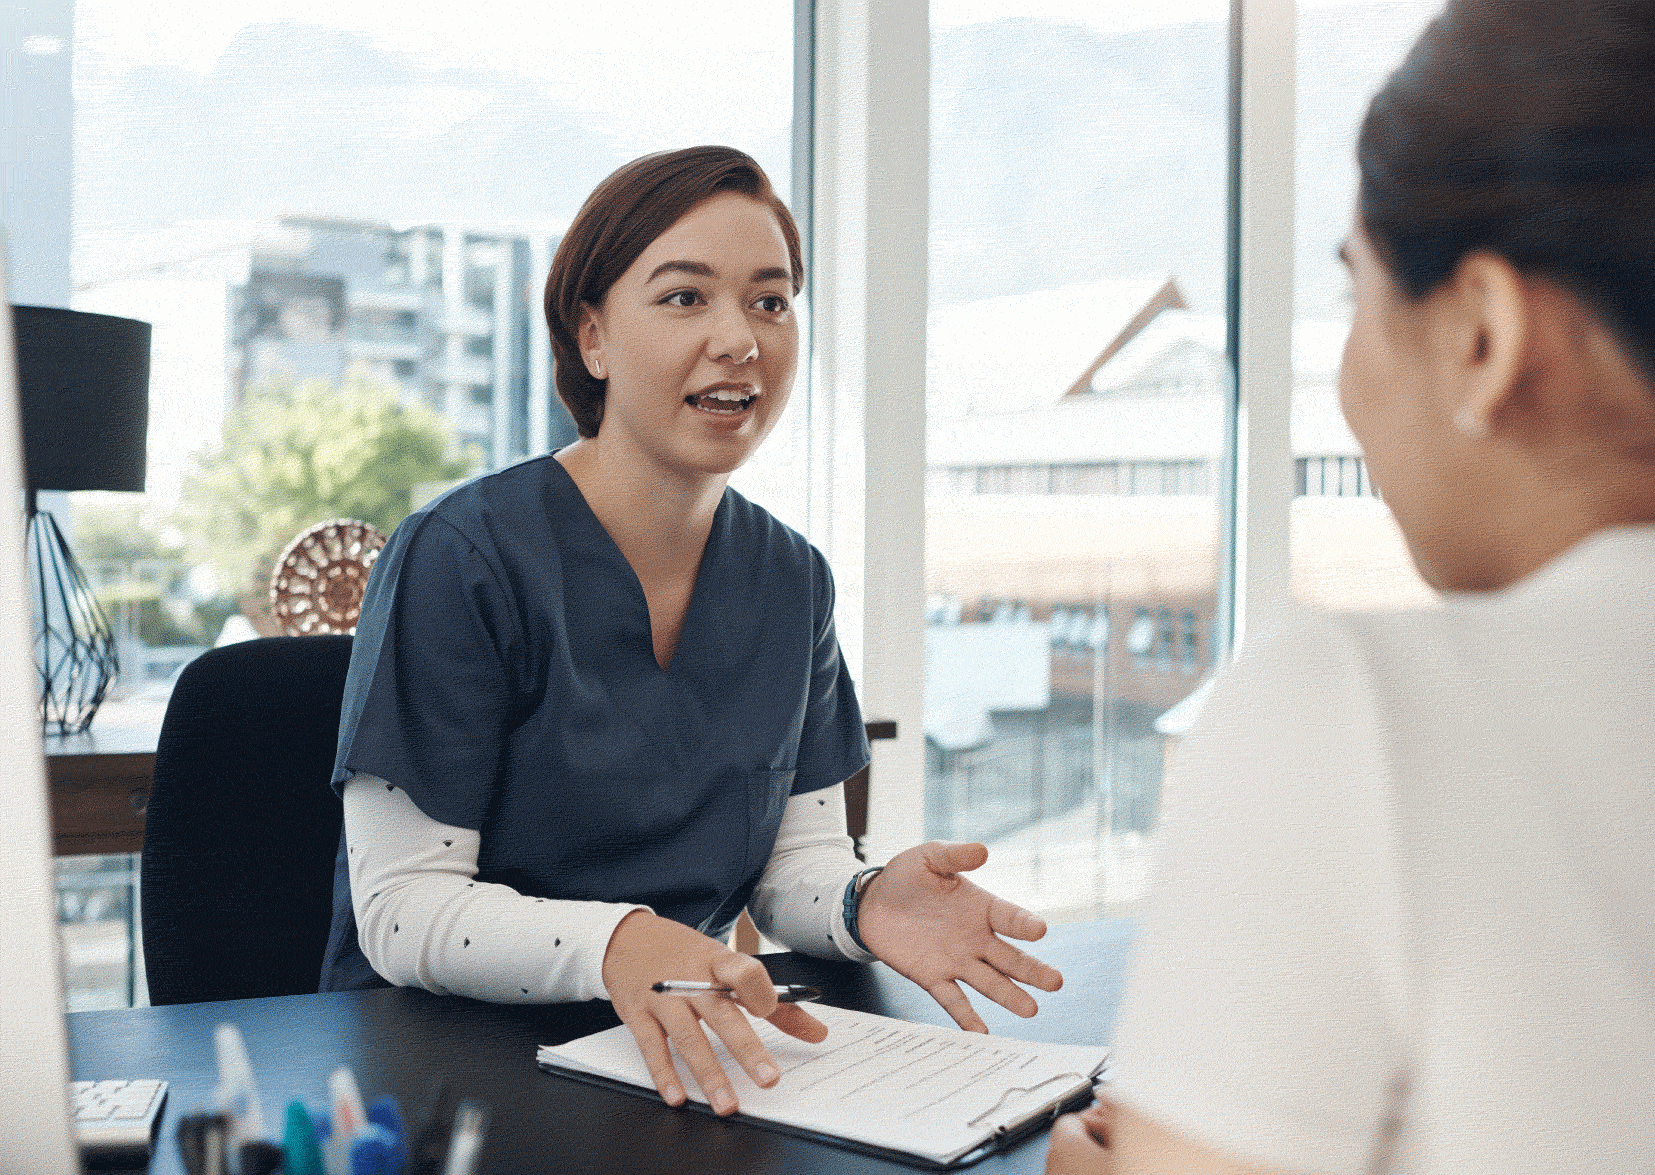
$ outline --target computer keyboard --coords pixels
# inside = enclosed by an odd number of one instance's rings
[[[166,1082],[158,1080],[71,1081],[70,1100],[73,1121],[83,1164],[100,1166],[125,1165],[141,1166],[149,1161],[168,1087]]]

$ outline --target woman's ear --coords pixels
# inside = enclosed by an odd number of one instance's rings
[[[601,311],[587,303],[582,303],[581,317],[577,332],[577,339],[581,353],[590,374],[600,380],[607,378],[602,352],[603,338]]]
[[[1458,368],[1460,378],[1454,382],[1456,402],[1450,405],[1454,427],[1471,438],[1489,437],[1496,418],[1518,386],[1530,336],[1529,308],[1522,275],[1505,259],[1490,252],[1472,252],[1462,259],[1446,292],[1457,302],[1461,329],[1455,332],[1456,354],[1450,357]]]

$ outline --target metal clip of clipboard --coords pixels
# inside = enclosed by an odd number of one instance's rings
[[[1107,1055],[1090,1074],[1085,1075],[1075,1072],[1057,1074],[1029,1087],[1013,1087],[1007,1090],[985,1111],[967,1122],[968,1126],[978,1127],[1014,1095],[1033,1093],[1055,1082],[1070,1078],[1087,1081],[1089,1089],[1097,1084],[1108,1063]],[[1013,1131],[1026,1128],[1043,1118],[1053,1123],[1080,1094],[1072,1090],[1038,1107],[1031,1113],[993,1126],[994,1139],[1003,1139]]]

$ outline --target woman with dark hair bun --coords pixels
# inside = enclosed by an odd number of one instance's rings
[[[880,960],[926,988],[963,1028],[985,1030],[960,982],[1026,1017],[1037,1007],[1019,983],[1055,991],[1059,973],[1005,941],[1039,939],[1045,924],[961,877],[987,859],[983,845],[925,844],[865,870],[846,837],[842,783],[870,760],[859,708],[835,638],[831,573],[811,544],[726,485],[776,423],[788,400],[799,349],[793,300],[804,282],[797,229],[755,160],[728,147],[701,147],[641,157],[608,177],[584,204],[557,251],[545,292],[559,387],[581,438],[563,450],[470,481],[408,517],[383,549],[367,587],[348,674],[334,779],[345,809],[323,990],[400,984],[506,1003],[611,999],[670,1105],[687,1100],[669,1041],[716,1112],[734,1113],[738,1099],[702,1028],[709,1027],[758,1086],[780,1077],[746,1012],[804,1040],[821,1040],[827,1029],[797,1004],[779,1004],[762,964],[723,943],[744,907],[764,933],[794,949],[834,959]],[[723,991],[686,997],[652,991],[664,979],[706,984]]]
[[[1640,1173],[1655,1171],[1655,552],[1655,0],[1453,0],[1374,99],[1361,132],[1359,210],[1343,248],[1356,303],[1340,377],[1342,408],[1424,579],[1442,594],[1440,608],[1404,614],[1299,613],[1254,639],[1222,676],[1166,787],[1162,864],[1117,1032],[1110,1099],[1054,1127],[1050,1174],[1175,1172]]]

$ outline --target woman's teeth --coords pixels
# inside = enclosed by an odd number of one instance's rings
[[[738,413],[748,408],[757,397],[753,394],[746,394],[732,390],[719,389],[715,391],[687,396],[686,401],[690,406],[713,412],[728,413]]]

